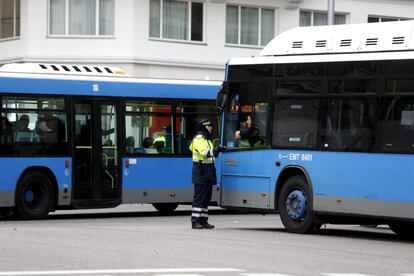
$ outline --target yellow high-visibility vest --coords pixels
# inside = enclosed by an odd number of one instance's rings
[[[165,146],[166,143],[166,137],[164,135],[160,135],[158,136],[154,139],[153,144],[158,143],[156,142],[160,142],[164,143]]]
[[[213,157],[213,145],[211,141],[207,139],[202,135],[196,135],[192,141],[189,147],[189,148],[192,153],[192,158],[193,162],[204,163],[213,163],[214,158]]]

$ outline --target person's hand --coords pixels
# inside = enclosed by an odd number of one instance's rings
[[[241,139],[240,130],[237,130],[235,133],[235,138],[237,139]]]
[[[224,152],[226,149],[226,147],[224,146],[219,146],[221,145],[217,146],[214,150],[213,148],[213,153],[214,157],[217,157],[220,152]]]

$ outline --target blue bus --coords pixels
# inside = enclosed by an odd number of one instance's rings
[[[398,235],[414,237],[414,96],[414,21],[396,22],[295,28],[279,35],[266,46],[258,57],[232,59],[228,62],[224,87],[217,97],[217,106],[223,109],[222,143],[228,147],[221,160],[221,191],[220,206],[227,208],[248,208],[263,211],[278,212],[287,231],[295,233],[308,233],[316,231],[325,223],[387,224]]]
[[[196,130],[196,122],[202,118],[208,118],[218,124],[219,116],[215,108],[215,98],[222,82],[149,79],[138,79],[129,77],[117,67],[45,64],[7,64],[0,68],[1,127],[0,132],[0,208],[8,211],[12,209],[24,219],[40,219],[57,209],[114,207],[126,203],[151,203],[159,211],[167,213],[173,211],[178,205],[192,202],[191,157],[188,146]],[[220,137],[216,128],[215,136]]]

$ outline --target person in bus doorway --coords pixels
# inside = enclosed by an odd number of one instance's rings
[[[208,206],[211,200],[212,192],[212,187],[216,182],[216,172],[214,162],[214,157],[217,157],[219,153],[224,151],[226,147],[219,146],[215,149],[213,149],[213,144],[211,140],[211,135],[213,127],[210,120],[204,119],[197,124],[197,132],[190,145],[189,148],[192,153],[192,158],[193,162],[192,169],[192,181],[194,185],[194,190],[191,221],[193,229],[211,229],[215,226],[208,223]]]
[[[246,118],[246,127],[236,131],[235,134],[235,138],[239,140],[240,140],[239,147],[258,147],[264,144],[264,142],[260,137],[259,132],[259,128],[254,124],[252,119],[252,115],[248,114]]]

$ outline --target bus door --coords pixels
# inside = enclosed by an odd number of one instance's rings
[[[74,137],[74,190],[73,197],[75,206],[112,206],[120,203],[120,179],[119,175],[120,171],[119,147],[118,112],[119,108],[114,102],[89,100],[81,99],[83,100],[75,100],[73,107]]]
[[[221,193],[220,204],[224,207],[235,207],[258,208],[266,209],[270,208],[272,191],[271,187],[274,182],[273,178],[275,173],[272,151],[266,150],[270,148],[269,138],[270,134],[268,130],[269,104],[269,95],[271,88],[271,82],[262,81],[260,82],[240,82],[230,83],[230,88],[229,103],[224,117],[223,144],[229,149],[222,154],[221,181]]]

